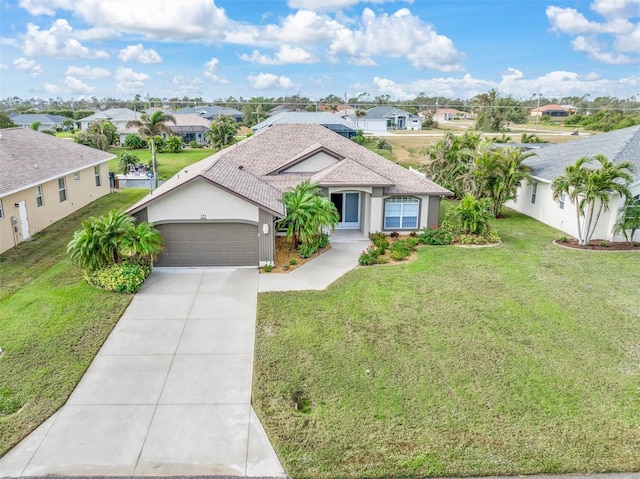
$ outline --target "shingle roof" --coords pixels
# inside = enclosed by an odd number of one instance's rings
[[[314,124],[326,126],[330,125],[335,126],[339,126],[339,131],[357,131],[353,124],[330,112],[288,112],[284,111],[276,114],[253,126],[252,129],[258,132],[266,128],[276,124]]]
[[[314,124],[302,125],[278,124],[229,148],[220,151],[212,156],[190,166],[159,187],[155,192],[132,207],[129,212],[138,211],[148,203],[199,176],[219,185],[277,214],[284,214],[284,208],[280,200],[283,192],[305,180],[317,181],[324,186],[338,185],[351,186],[383,186],[385,194],[403,195],[452,195],[449,191],[430,181],[386,159],[322,126]],[[336,157],[344,159],[318,172],[273,174],[316,149],[323,149],[335,153]]]
[[[98,112],[88,117],[86,117],[80,120],[82,122],[86,122],[90,123],[96,120],[104,119],[112,121],[122,121],[139,120],[142,114],[141,112],[137,112],[133,110],[126,108],[113,108]]]
[[[97,165],[115,157],[113,154],[82,145],[44,133],[34,131],[27,128],[0,129],[0,189],[0,197],[62,176],[88,167]]]
[[[395,107],[389,106],[379,106],[366,110],[366,114],[367,118],[394,118],[398,116],[416,117],[417,116],[406,111]]]
[[[19,125],[30,125],[37,121],[44,125],[55,124],[59,125],[68,118],[63,116],[58,115],[44,114],[20,114],[20,115],[11,116],[11,120],[15,123]]]
[[[525,163],[531,167],[533,176],[550,181],[559,176],[563,175],[565,167],[575,163],[580,157],[591,157],[597,154],[602,154],[615,163],[623,161],[632,161],[636,167],[635,179],[640,179],[640,125],[613,131],[595,135],[570,142],[549,146],[536,152],[536,156],[528,158]]]

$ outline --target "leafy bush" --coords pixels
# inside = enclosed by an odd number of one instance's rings
[[[447,228],[454,233],[469,234],[477,234],[481,235],[489,230],[489,221],[491,217],[490,207],[492,202],[486,198],[477,199],[473,195],[467,194],[461,201],[458,206],[451,208],[447,214],[446,219]]]
[[[264,272],[270,272],[272,271],[274,266],[270,263],[266,263],[262,268]]]
[[[300,254],[303,258],[307,258],[314,254],[319,248],[319,243],[316,241],[314,241],[310,243],[304,243],[300,244],[299,248]]]
[[[395,260],[402,260],[409,256],[415,249],[418,240],[413,238],[409,238],[407,239],[399,240],[393,243],[390,248],[390,257]]]
[[[329,243],[329,238],[328,234],[324,234],[323,232],[318,238],[318,245],[319,249],[325,248]]]
[[[453,241],[454,237],[452,233],[443,228],[435,228],[431,229],[427,228],[423,228],[418,235],[418,238],[420,242],[426,245],[450,245]]]
[[[377,248],[380,254],[384,254],[385,250],[389,247],[389,243],[388,236],[383,233],[379,232],[370,234],[370,239],[375,247]]]
[[[381,263],[380,254],[378,250],[374,245],[370,245],[367,249],[362,252],[358,260],[359,264],[365,266],[377,264]]]
[[[137,165],[139,162],[139,158],[135,155],[131,153],[125,151],[118,155],[118,170],[124,174],[126,174],[128,170],[129,165]]]
[[[162,152],[166,150],[167,146],[167,142],[162,136],[158,135],[154,137],[154,141],[157,153],[158,152]]]
[[[191,140],[189,143],[189,147],[194,149],[203,148],[203,145],[202,145],[196,141],[195,140]]]
[[[126,135],[124,142],[124,147],[132,149],[143,149],[148,147],[147,141],[143,139],[140,135],[132,133]]]
[[[151,267],[137,264],[127,263],[115,263],[104,268],[92,271],[86,273],[86,278],[89,283],[97,287],[120,293],[135,293],[139,291],[145,279],[151,271]]]
[[[291,265],[292,266],[297,264],[297,260],[295,258],[291,258],[289,261],[289,265]]]
[[[181,137],[177,135],[171,135],[167,140],[167,146],[169,150],[173,153],[177,153],[181,152],[184,146],[184,143]]]

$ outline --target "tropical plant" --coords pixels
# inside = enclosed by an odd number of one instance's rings
[[[39,121],[33,121],[35,122],[31,123],[30,128],[35,131],[38,131],[41,125],[41,122]]]
[[[210,145],[215,148],[220,149],[224,148],[233,144],[237,141],[235,136],[239,128],[239,125],[233,117],[226,115],[220,115],[213,120],[210,128],[205,134],[205,138]]]
[[[121,173],[126,174],[129,169],[129,165],[137,165],[139,162],[139,158],[135,155],[131,153],[125,151],[118,155],[118,169]]]
[[[143,149],[148,147],[148,143],[138,134],[130,133],[125,136],[124,145],[126,148],[135,149]]]
[[[7,128],[14,127],[18,126],[5,112],[1,111],[0,112],[0,128]]]
[[[181,137],[176,135],[171,135],[167,140],[166,145],[167,143],[167,148],[173,153],[177,153],[181,152],[184,146],[184,143]]]
[[[357,125],[359,124],[359,120],[367,115],[367,112],[364,110],[359,108],[355,110],[356,124]]]
[[[88,271],[93,271],[105,268],[110,265],[125,262],[147,264],[161,251],[162,239],[160,233],[149,224],[141,223],[136,226],[134,218],[118,210],[112,210],[105,216],[97,218],[93,217],[88,220],[82,222],[82,227],[74,233],[73,239],[67,244],[67,252],[74,264]]]
[[[103,119],[92,122],[89,126],[87,130],[91,138],[95,148],[106,151],[108,147],[114,143],[117,137],[117,129],[115,125],[109,121],[104,119]]]
[[[75,123],[73,119],[71,118],[66,118],[66,119],[62,121],[61,125],[63,129],[73,132],[75,128]]]
[[[283,200],[287,214],[280,222],[280,226],[286,228],[286,239],[292,239],[296,247],[302,244],[311,244],[323,234],[323,230],[329,228],[335,228],[339,221],[339,214],[334,204],[327,197],[323,196],[321,191],[317,184],[304,181],[291,190],[283,194]]]
[[[538,135],[534,133],[528,134],[526,132],[521,134],[521,143],[548,143],[548,142],[541,139]]]
[[[166,114],[162,111],[158,110],[151,115],[143,114],[140,120],[133,120],[128,122],[126,128],[136,127],[141,137],[150,141],[152,154],[152,168],[155,188],[158,186],[157,163],[157,152],[155,138],[163,133],[169,135],[173,134],[166,122],[176,123],[176,118],[172,115]]]
[[[447,214],[444,228],[448,229],[455,233],[475,235],[482,235],[487,233],[490,229],[489,221],[491,217],[490,209],[491,203],[489,199],[483,198],[479,199],[468,193],[460,202],[457,206],[451,208]]]
[[[640,229],[640,199],[628,199],[623,207],[619,210],[617,222],[614,226],[614,234],[623,234],[627,243],[630,245],[634,245],[634,237],[637,230]]]
[[[510,96],[502,98],[497,90],[493,89],[486,93],[480,94],[473,98],[472,101],[476,108],[476,129],[481,131],[498,132],[503,131],[507,128],[509,123],[514,123],[518,124],[525,123],[527,119],[527,112],[518,101],[514,99]]]
[[[583,157],[577,160],[575,164],[566,167],[564,175],[557,177],[551,183],[554,199],[558,199],[562,194],[566,194],[576,207],[576,212],[579,243],[584,246],[589,244],[597,226],[602,211],[608,211],[612,194],[616,194],[627,199],[631,197],[629,186],[633,180],[632,174],[635,170],[634,164],[627,161],[615,164],[600,153],[592,157]],[[593,166],[594,161],[600,164],[598,168]]]

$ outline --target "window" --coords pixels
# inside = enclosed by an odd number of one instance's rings
[[[536,200],[537,188],[537,183],[533,183],[532,186],[531,203],[534,204],[535,204]]]
[[[66,185],[65,178],[64,177],[58,179],[58,185],[59,195],[60,201],[61,203],[67,200]]]
[[[0,219],[4,218],[4,212],[2,204],[2,200],[0,198]]]
[[[95,183],[97,188],[101,186],[100,165],[98,165],[94,167]]]
[[[43,206],[43,198],[42,187],[43,186],[39,185],[35,187],[37,208],[38,207],[39,208]]]
[[[410,197],[399,197],[395,198],[390,198],[385,200],[384,224],[384,229],[412,229],[418,227],[419,203],[419,199]]]
[[[74,173],[74,180],[79,180],[80,178],[79,171],[78,171]]]
[[[564,193],[560,195],[559,202],[559,207],[560,209],[564,209],[566,197],[566,196]]]

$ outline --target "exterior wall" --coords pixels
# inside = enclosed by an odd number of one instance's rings
[[[566,196],[564,209],[560,209],[560,200],[554,200],[550,182],[537,181],[536,204],[531,202],[533,187],[531,183],[524,183],[518,190],[516,201],[507,201],[506,206],[526,215],[534,218],[573,237],[578,238],[578,229],[576,211],[576,206]],[[614,237],[612,230],[616,220],[618,210],[622,202],[617,195],[611,200],[609,211],[602,211],[596,230],[592,237],[593,239],[622,240],[622,236]]]
[[[365,117],[352,120],[357,130],[363,130],[366,132],[371,132],[371,133],[387,131],[387,120],[383,118],[376,118],[368,119]]]
[[[328,167],[338,162],[336,158],[322,151],[286,169],[285,172],[316,172]]]
[[[191,221],[195,220],[238,221],[258,224],[259,218],[259,208],[238,196],[216,187],[202,179],[198,179],[169,193],[148,205],[148,220],[153,223],[187,220]]]
[[[421,130],[422,126],[422,120],[419,118],[409,118],[407,121],[407,129],[410,130]]]
[[[425,198],[426,206],[423,206],[423,214],[426,214],[426,218],[421,221],[421,227],[434,228],[439,227],[440,223],[440,208],[441,198],[438,196],[431,196]]]
[[[266,264],[275,264],[275,233],[274,216],[263,210],[259,210],[259,217],[258,231],[259,243],[259,265],[263,266]]]
[[[32,236],[52,224],[110,192],[107,161],[100,165],[101,186],[97,187],[95,183],[94,166],[79,171],[79,179],[74,179],[74,173],[65,176],[67,198],[65,202],[60,202],[58,188],[58,178],[49,181],[42,184],[43,202],[42,208],[37,206],[36,197],[36,185],[1,198],[4,216],[0,220],[0,254],[24,240],[21,224],[24,219],[20,217],[19,209],[13,205],[25,201],[29,235]],[[11,220],[12,215],[16,217],[18,230],[15,233]]]

